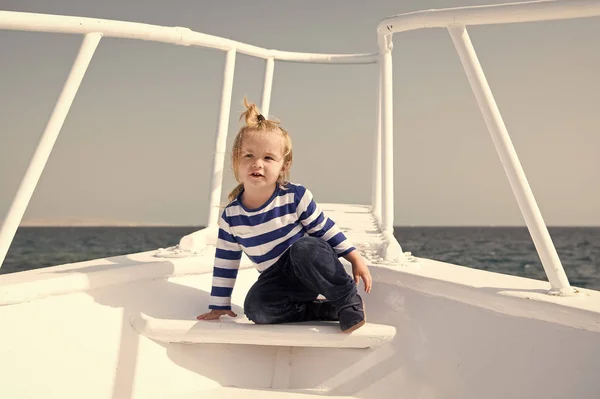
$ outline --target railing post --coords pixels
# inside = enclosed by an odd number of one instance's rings
[[[394,209],[394,191],[393,168],[393,89],[392,66],[392,35],[385,36],[386,43],[384,49],[380,49],[381,52],[380,67],[382,71],[382,112],[383,134],[381,143],[382,149],[382,224],[381,228],[383,232],[393,233]]]
[[[489,131],[514,194],[533,240],[551,286],[550,294],[569,295],[575,291],[570,285],[528,182],[506,128],[494,98],[465,27],[447,27],[451,36]]]
[[[273,78],[274,72],[274,58],[266,58],[266,64],[264,82],[261,103],[261,107],[260,112],[268,119],[269,117],[270,105],[272,89]]]
[[[392,50],[393,46],[391,33],[379,38],[381,90],[381,118],[382,130],[380,150],[382,156],[381,163],[381,213],[380,226],[386,246],[382,254],[385,260],[402,264],[406,261],[406,257],[400,245],[394,235],[394,196],[393,163],[393,90],[392,67]]]
[[[4,260],[39,180],[68,113],[99,42],[102,37],[102,33],[88,33],[84,37],[81,47],[59,97],[20,185],[0,231],[0,268]]]
[[[218,125],[213,162],[211,178],[211,184],[209,204],[208,227],[214,227],[218,225],[218,219],[220,215],[220,206],[223,177],[227,139],[227,133],[229,121],[235,67],[236,53],[235,49],[227,50],[225,66]]]
[[[382,201],[382,186],[381,182],[382,174],[382,71],[379,67],[379,74],[377,96],[378,96],[377,111],[377,119],[375,145],[374,158],[372,194],[372,211],[377,220],[380,229],[382,226],[382,219],[381,215]]]

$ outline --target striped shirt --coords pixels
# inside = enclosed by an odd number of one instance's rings
[[[231,310],[231,297],[243,251],[254,264],[260,273],[276,262],[289,248],[297,240],[307,235],[320,238],[329,243],[338,256],[344,256],[355,249],[334,222],[325,215],[313,199],[312,192],[300,185],[289,183],[282,187],[278,185],[271,198],[258,209],[247,209],[240,200],[241,194],[226,207],[219,221],[219,228],[209,309]]]

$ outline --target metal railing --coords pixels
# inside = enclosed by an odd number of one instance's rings
[[[396,242],[393,233],[394,209],[393,186],[393,134],[392,37],[394,33],[426,28],[445,28],[449,31],[517,201],[540,257],[551,287],[550,294],[568,295],[575,291],[570,286],[504,123],[467,32],[466,26],[516,23],[600,16],[600,0],[546,0],[529,2],[423,11],[393,16],[382,20],[377,27],[379,52],[374,54],[319,54],[288,52],[267,49],[178,27],[169,27],[127,22],[75,17],[0,11],[0,29],[85,34],[81,48],[0,232],[0,266],[3,261],[88,66],[102,36],[162,42],[179,45],[208,47],[226,52],[221,101],[211,180],[208,226],[215,226],[218,218],[236,54],[240,53],[265,59],[266,66],[260,110],[267,115],[269,110],[275,61],[342,64],[366,64],[380,62],[377,115],[377,130],[374,159],[372,209],[388,242]]]
[[[382,230],[390,232],[393,228],[393,126],[392,77],[392,34],[396,33],[425,28],[444,28],[448,29],[506,174],[551,286],[549,293],[556,295],[570,295],[575,291],[570,285],[513,145],[466,29],[466,25],[486,25],[569,19],[596,16],[600,16],[600,0],[552,0],[435,10],[428,10],[389,17],[379,23],[377,29],[380,54],[380,78],[383,82],[379,94],[381,106],[377,143],[381,142],[381,166],[375,169],[382,171],[380,176],[376,170],[374,180],[383,182],[382,186],[375,186],[374,201],[373,206],[381,220]]]
[[[240,53],[265,59],[266,65],[261,104],[261,112],[265,114],[269,112],[275,61],[335,64],[372,64],[378,62],[378,54],[326,54],[289,52],[262,48],[236,41],[193,31],[187,28],[177,27],[167,27],[137,23],[99,19],[67,16],[0,11],[0,29],[11,30],[82,34],[84,39],[69,75],[23,178],[0,231],[0,266],[1,266],[31,198],[94,53],[102,37],[112,37],[168,43],[177,45],[205,47],[220,50],[226,52],[226,57],[216,140],[211,176],[209,199],[208,227],[216,226],[219,214],[228,127],[231,103],[236,54]]]

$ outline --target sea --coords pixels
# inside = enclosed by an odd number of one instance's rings
[[[6,258],[0,270],[0,274],[17,272],[26,270],[169,247],[177,244],[181,237],[201,228],[197,226],[183,227],[19,227]],[[394,233],[404,251],[409,251],[415,256],[433,259],[478,269],[541,280],[547,279],[528,230],[524,227],[396,227]],[[570,282],[572,286],[600,290],[600,227],[550,227],[549,231]]]

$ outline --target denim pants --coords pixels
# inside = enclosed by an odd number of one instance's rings
[[[345,270],[337,255],[328,243],[318,238],[310,237],[303,237],[293,244],[281,257],[277,262],[261,273],[257,281],[250,289],[247,294],[244,305],[244,310],[248,319],[258,324],[270,324],[290,322],[297,322],[306,320],[307,306],[316,299],[319,294],[323,295],[335,308],[339,309],[359,303],[357,288],[353,280]]]

